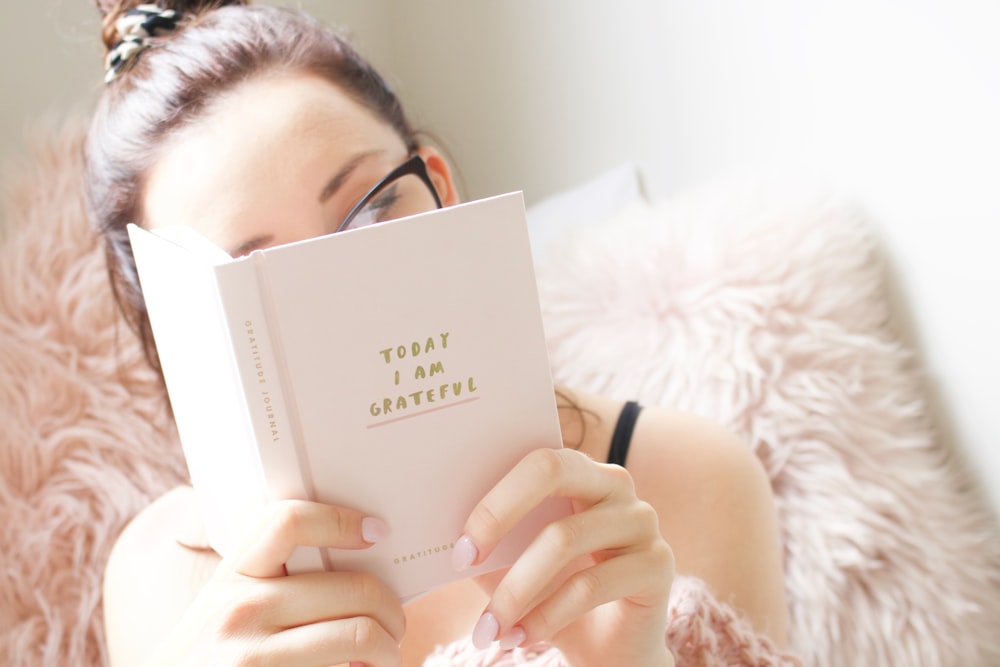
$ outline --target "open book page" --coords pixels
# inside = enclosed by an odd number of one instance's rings
[[[253,284],[254,274],[249,262],[236,263],[221,249],[222,256],[210,250],[214,246],[190,230],[175,229],[167,232],[168,239],[130,224],[130,239],[171,405],[188,468],[213,547],[224,554],[237,546],[239,528],[262,508],[267,499],[253,430],[246,412],[244,387],[236,367],[232,337],[218,289],[218,269],[243,273],[244,281]]]

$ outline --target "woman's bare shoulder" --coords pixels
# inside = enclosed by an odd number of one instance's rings
[[[685,412],[647,406],[639,413],[625,465],[631,474],[638,496],[654,507],[660,519],[661,532],[673,549],[678,572],[702,578],[722,598],[748,614],[758,629],[766,632],[781,645],[785,645],[786,614],[783,589],[782,556],[771,484],[763,466],[748,444],[724,426],[710,419]],[[606,461],[611,436],[624,402],[584,393],[561,390],[579,408],[579,415],[561,417],[569,445],[572,437],[580,438],[580,449],[597,461]]]
[[[640,496],[659,510],[667,510],[664,519],[668,525],[682,522],[694,514],[699,521],[709,517],[723,527],[740,519],[736,513],[715,511],[725,508],[755,507],[766,519],[773,511],[770,482],[760,461],[747,444],[731,431],[715,421],[698,415],[645,405],[636,422],[626,462]],[[623,405],[621,400],[562,389],[562,394],[576,406],[577,416],[562,417],[566,443],[574,447],[573,438],[578,439],[579,449],[598,462],[607,460],[610,440]],[[705,512],[711,516],[696,516]]]
[[[143,654],[161,641],[170,628],[174,627],[199,591],[211,576],[219,561],[219,556],[208,548],[201,525],[193,491],[190,487],[177,487],[157,499],[131,521],[116,541],[105,571],[103,598],[107,642],[112,665],[137,665],[142,663]]]
[[[641,457],[645,463],[654,464],[652,472],[659,476],[670,474],[687,478],[691,475],[718,474],[718,465],[728,465],[754,476],[762,472],[759,462],[743,441],[729,430],[713,420],[690,413],[645,405],[637,420],[629,452],[628,465],[634,476],[649,466],[632,466],[633,457]],[[623,407],[623,401],[599,395],[561,388],[560,393],[562,397],[560,414],[565,443],[584,452],[596,460],[606,460],[612,434]]]

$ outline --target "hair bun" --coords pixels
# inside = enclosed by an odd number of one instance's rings
[[[121,38],[118,32],[117,25],[118,20],[128,12],[144,4],[153,4],[162,10],[172,9],[186,16],[198,15],[225,5],[244,5],[249,4],[249,0],[161,0],[154,2],[147,0],[92,0],[94,4],[101,13],[102,17],[101,37],[107,53],[114,49]]]

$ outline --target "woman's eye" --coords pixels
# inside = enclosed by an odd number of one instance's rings
[[[378,194],[369,202],[369,207],[373,210],[374,216],[378,221],[383,221],[391,219],[393,209],[400,197],[398,185],[394,183]]]
[[[387,184],[382,190],[375,193],[351,219],[344,229],[354,229],[378,223],[397,219],[415,211],[408,211],[407,194],[413,190],[409,190],[398,181]]]

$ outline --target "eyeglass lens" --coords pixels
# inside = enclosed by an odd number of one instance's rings
[[[437,207],[433,194],[421,178],[415,174],[405,174],[385,184],[369,198],[366,204],[356,212],[343,228],[344,230],[361,228],[373,224],[397,219],[433,210]]]

